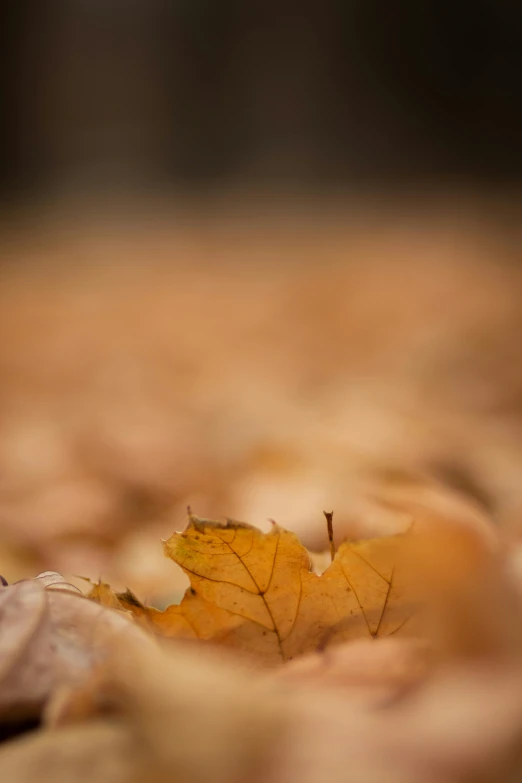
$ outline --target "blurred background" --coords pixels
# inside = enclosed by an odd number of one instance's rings
[[[264,526],[270,517],[295,530],[316,550],[325,544],[322,508],[334,508],[337,536],[374,534],[409,524],[410,515],[397,511],[412,497],[518,536],[522,506],[521,221],[522,144],[522,9],[514,0],[398,0],[394,4],[357,0],[246,2],[193,0],[9,0],[1,6],[0,285],[0,571],[10,580],[49,569],[109,579],[161,604],[178,589],[176,567],[163,560],[159,539],[182,527],[187,503],[200,515],[239,518]]]

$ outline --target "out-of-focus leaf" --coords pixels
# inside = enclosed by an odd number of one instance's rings
[[[88,598],[104,606],[115,609],[122,610],[124,609],[116,594],[112,589],[109,584],[105,583],[100,580],[97,583],[87,579],[85,580],[92,586],[87,596]]]
[[[66,586],[53,575],[17,583],[0,589],[0,715],[10,717],[14,715],[38,715],[51,695],[62,685],[82,682],[109,654],[115,639],[123,635],[133,640],[133,644],[150,643],[147,637],[123,614],[106,609],[87,599],[72,586]],[[46,589],[43,585],[48,578],[51,583]]]
[[[139,757],[134,749],[130,732],[123,726],[105,721],[99,721],[85,725],[63,728],[59,731],[45,732],[27,736],[0,748],[0,778],[11,783],[72,783],[78,781],[85,783],[128,783],[139,780]],[[140,772],[145,775],[146,771],[143,767]]]
[[[38,575],[36,579],[40,583],[48,590],[61,590],[79,594],[82,594],[79,588],[68,582],[65,579],[62,575],[57,572],[47,571]]]

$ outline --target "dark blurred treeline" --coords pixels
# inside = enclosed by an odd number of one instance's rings
[[[1,181],[4,192],[60,186],[111,185],[187,187],[239,182],[305,186],[457,180],[479,183],[518,183],[522,176],[522,8],[518,0],[397,0],[388,3],[371,0],[277,0],[6,0],[1,5],[2,108]]]

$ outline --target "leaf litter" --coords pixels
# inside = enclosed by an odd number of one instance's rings
[[[313,572],[309,554],[294,534],[274,524],[267,534],[245,523],[209,521],[190,514],[186,529],[163,542],[164,553],[188,573],[191,585],[181,603],[160,611],[142,604],[130,590],[118,594],[102,581],[90,583],[88,600],[56,573],[48,572],[35,579],[1,588],[0,648],[3,662],[1,685],[4,715],[24,704],[41,720],[41,728],[0,746],[0,777],[19,783],[41,780],[122,783],[147,781],[307,783],[323,780],[356,783],[453,783],[506,780],[518,770],[517,751],[522,739],[522,653],[520,596],[500,550],[474,528],[440,521],[429,529],[414,526],[403,534],[340,544],[323,574]]]

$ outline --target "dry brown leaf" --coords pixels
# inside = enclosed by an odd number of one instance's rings
[[[38,715],[49,698],[61,685],[80,682],[90,675],[91,671],[107,657],[116,638],[122,635],[134,644],[150,644],[147,635],[142,633],[121,613],[114,612],[85,599],[74,587],[59,581],[59,575],[47,575],[0,589],[0,714],[10,718],[17,715]],[[51,584],[44,588],[46,582]]]
[[[322,653],[313,653],[303,656],[276,670],[270,676],[282,683],[292,683],[335,688],[359,688],[364,690],[365,698],[376,695],[380,700],[413,687],[424,679],[433,670],[435,661],[433,650],[422,640],[391,637],[380,641],[377,645],[374,641],[362,639],[350,643],[340,644]]]
[[[2,747],[0,751],[0,779],[17,783],[33,783],[38,780],[44,783],[71,783],[76,780],[85,783],[128,783],[145,779],[146,770],[139,767],[139,757],[133,747],[133,739],[127,728],[107,721],[97,721],[86,725],[63,728],[59,731],[41,732],[23,737]]]
[[[140,623],[153,628],[165,636],[211,640],[238,650],[265,663],[277,663],[340,641],[412,633],[414,606],[407,594],[399,556],[406,534],[353,543],[345,542],[339,548],[332,563],[321,576],[313,572],[309,554],[294,534],[274,524],[270,532],[264,533],[248,524],[231,521],[221,524],[190,515],[187,527],[183,533],[174,533],[164,544],[165,554],[181,566],[190,578],[191,585],[180,604],[171,606],[162,612],[142,605],[130,591],[116,595],[120,605],[130,610]]]
[[[128,780],[160,783],[180,780],[186,783],[238,783],[245,780],[269,781],[272,763],[271,749],[278,746],[286,731],[286,722],[291,714],[280,695],[282,689],[267,677],[252,678],[251,673],[229,657],[199,646],[189,650],[183,645],[137,647],[122,640],[113,646],[112,655],[83,686],[66,689],[57,695],[44,716],[44,729],[49,736],[72,724],[80,727],[88,720],[110,719],[112,724],[126,727],[134,739],[130,751],[136,762],[135,776]],[[97,782],[96,777],[87,777],[87,781]],[[0,746],[0,773],[2,755]]]

